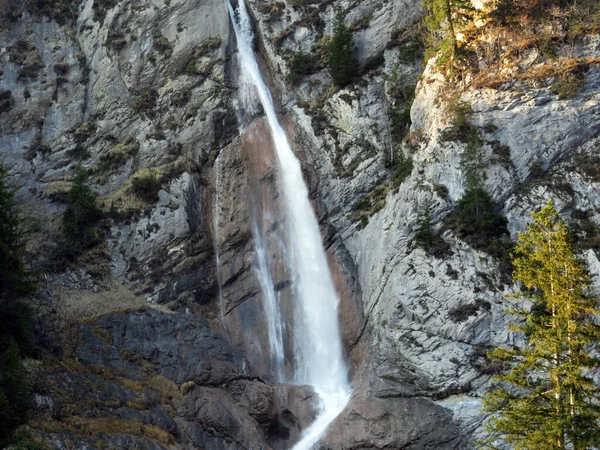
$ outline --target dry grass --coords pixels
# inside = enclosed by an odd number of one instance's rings
[[[176,384],[172,381],[164,376],[157,375],[149,379],[146,383],[147,387],[157,392],[161,397],[161,404],[173,404],[174,407],[182,398],[182,394]]]
[[[488,5],[495,5],[496,9],[481,10],[473,14],[472,21],[459,32],[460,49],[452,73],[456,79],[468,80],[467,74],[473,75],[469,84],[473,88],[498,88],[507,83],[518,82],[537,87],[544,85],[549,87],[563,99],[576,95],[584,79],[584,72],[592,65],[598,65],[598,58],[579,59],[569,56],[569,49],[581,45],[583,38],[600,32],[600,3],[596,0],[579,0],[562,7],[557,0],[499,0]],[[460,83],[464,89],[468,86]]]
[[[538,82],[543,83],[547,83],[553,81],[557,84],[561,82],[576,85],[578,81],[582,79],[584,73],[593,65],[600,65],[600,57],[592,58],[567,58],[554,60],[532,66],[522,71],[513,66],[514,70],[504,70],[503,72],[499,66],[497,71],[490,71],[477,75],[473,80],[471,86],[474,88],[491,88],[496,89],[509,82],[519,81],[533,84]]]
[[[73,322],[90,321],[107,314],[118,312],[137,310],[148,307],[148,304],[118,281],[113,280],[104,287],[107,289],[97,292],[82,290],[74,290],[62,288],[56,288],[53,292],[56,302],[55,308],[57,309],[61,318],[68,322]]]
[[[64,431],[80,435],[91,436],[96,436],[102,433],[109,434],[127,434],[139,437],[145,437],[166,445],[174,444],[174,439],[172,435],[166,431],[154,425],[145,425],[138,421],[126,420],[122,420],[115,417],[87,418],[76,416],[72,416],[61,420],[44,420],[32,422],[31,426],[49,433],[63,432]]]
[[[134,215],[147,210],[152,206],[135,194],[133,187],[134,180],[146,177],[155,177],[161,185],[167,185],[169,181],[186,172],[192,173],[197,172],[198,168],[196,164],[188,158],[182,156],[170,163],[155,167],[146,168],[142,169],[135,173],[124,183],[120,189],[98,199],[98,203],[104,212],[109,213],[116,210],[120,214],[126,216]]]
[[[68,181],[52,181],[47,184],[44,193],[46,197],[56,201],[66,201],[67,194],[71,188],[72,183]]]

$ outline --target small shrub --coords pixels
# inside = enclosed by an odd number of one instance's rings
[[[349,219],[354,222],[357,222],[360,229],[364,228],[368,223],[370,215],[371,216],[385,207],[386,201],[385,199],[388,191],[387,187],[384,185],[378,185],[355,203],[353,207],[353,211],[349,214]]]
[[[410,40],[402,44],[400,47],[398,55],[398,62],[405,64],[410,64],[414,62],[423,58],[424,50],[424,44],[422,40],[418,39],[413,39],[415,40]]]
[[[83,122],[80,126],[76,128],[73,134],[74,139],[76,143],[82,143],[92,136],[96,130],[96,126],[94,122]]]
[[[474,303],[466,304],[456,307],[449,311],[448,316],[452,321],[456,323],[460,323],[465,321],[469,319],[470,317],[475,316],[482,310],[489,311],[491,307],[489,303],[483,300],[477,299]]]
[[[363,30],[368,28],[371,21],[373,17],[373,13],[369,12],[361,18],[359,19],[355,22],[350,25],[348,29],[352,32]]]
[[[25,157],[28,161],[32,161],[35,157],[39,155],[46,156],[51,152],[51,148],[49,144],[45,142],[43,142],[40,138],[36,138],[30,145],[26,152]]]
[[[101,165],[102,170],[118,168],[126,162],[128,158],[136,154],[139,149],[139,144],[133,136],[127,136],[121,143],[111,149],[100,157]]]
[[[544,170],[542,166],[539,162],[534,162],[530,167],[530,176],[534,178],[539,178],[543,176],[545,171]]]
[[[107,47],[113,50],[118,53],[126,47],[128,42],[126,36],[124,29],[115,30],[110,28],[107,38],[107,44],[106,42]]]
[[[426,202],[419,212],[417,230],[414,239],[415,245],[421,248],[427,252],[427,254],[436,258],[443,258],[452,254],[449,244],[444,241],[441,236],[433,231],[433,226],[431,218],[431,202]]]
[[[54,65],[54,70],[57,75],[67,75],[70,69],[70,65],[68,63],[64,62],[59,62]]]
[[[15,100],[10,90],[0,90],[0,114],[7,112],[9,112],[13,108],[15,104]]]
[[[268,2],[260,3],[256,6],[256,10],[261,13],[269,16],[269,21],[275,20],[279,18],[282,14],[285,9],[285,3],[277,1]]]
[[[161,188],[160,182],[155,175],[147,174],[149,175],[143,175],[132,179],[131,183],[133,192],[137,196],[142,200],[148,203],[155,203],[159,200],[158,192]]]
[[[510,148],[506,145],[501,144],[499,141],[495,140],[488,143],[491,145],[494,156],[494,161],[498,163],[503,165],[508,166],[512,164]]]
[[[578,155],[574,159],[574,170],[575,170],[584,175],[593,181],[598,182],[600,181],[600,151]]]
[[[68,152],[69,157],[76,160],[80,160],[87,159],[90,155],[89,151],[80,143],[76,143],[76,145],[70,150]]]
[[[591,211],[584,211],[576,210],[571,214],[572,222],[570,228],[573,231],[574,239],[580,249],[583,250],[591,249],[597,252],[600,252],[600,229],[596,223],[591,220],[592,215]]]
[[[172,54],[172,46],[166,37],[160,34],[155,34],[153,40],[153,46],[156,51],[168,57]]]
[[[140,113],[145,113],[152,116],[157,105],[158,95],[157,91],[153,89],[147,89],[140,95],[135,98],[133,104],[133,108],[135,112]]]
[[[301,51],[293,53],[289,61],[290,75],[290,81],[294,84],[298,83],[301,80],[302,76],[309,75],[319,69],[320,62],[318,58],[313,55]]]
[[[385,61],[384,52],[382,51],[373,56],[369,57],[364,63],[362,69],[362,73],[368,73],[375,70],[383,65]]]
[[[449,193],[448,189],[445,185],[437,183],[433,183],[433,192],[443,199],[446,200],[448,199]]]
[[[395,165],[395,169],[393,174],[391,178],[391,185],[393,189],[398,188],[401,184],[411,173],[413,169],[413,165],[412,158],[405,156],[403,151],[399,151],[397,155],[397,159]]]
[[[568,76],[565,77],[561,77],[559,80],[552,84],[551,89],[558,97],[560,100],[564,100],[572,98],[576,96],[579,92],[584,83],[584,77]]]
[[[198,64],[198,60],[205,57],[210,56],[212,53],[220,48],[222,42],[219,37],[212,37],[205,40],[198,46],[194,49],[188,61],[185,65],[185,72],[190,75],[196,75],[200,74],[197,66]]]
[[[13,45],[8,47],[7,50],[10,62],[21,66],[18,73],[18,78],[21,80],[29,80],[37,78],[39,73],[44,67],[42,58],[34,44],[28,42],[24,40],[19,40]]]

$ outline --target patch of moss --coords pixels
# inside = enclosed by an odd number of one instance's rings
[[[144,201],[148,203],[156,203],[158,200],[158,192],[161,188],[161,184],[157,177],[151,174],[139,176],[132,179],[131,183],[134,194]]]
[[[135,112],[140,113],[144,113],[150,116],[154,116],[154,109],[157,107],[158,93],[155,89],[147,89],[135,98],[132,106]]]
[[[107,37],[106,46],[111,49],[118,53],[126,47],[128,42],[125,31],[123,29],[115,30],[111,28],[109,32]]]
[[[127,160],[129,158],[136,154],[140,146],[137,140],[132,136],[128,136],[120,143],[112,148],[100,157],[100,163],[101,161],[100,169],[103,170],[114,169],[119,167],[124,164]]]
[[[289,79],[292,84],[296,84],[301,81],[302,77],[313,73],[319,70],[321,66],[319,58],[318,58],[313,55],[300,51],[291,54],[288,58],[288,60],[290,71]]]
[[[158,52],[168,58],[171,56],[173,50],[171,44],[167,38],[159,33],[156,33],[153,38],[153,48]]]
[[[18,73],[18,78],[21,80],[31,80],[38,77],[39,73],[44,67],[42,58],[35,45],[24,40],[18,40],[14,45],[7,47],[10,62],[20,66]]]
[[[270,21],[276,20],[281,17],[285,8],[285,3],[278,1],[273,1],[269,2],[260,3],[256,6],[256,10],[263,14],[268,15]]]
[[[387,186],[382,184],[375,187],[359,200],[357,200],[353,206],[352,211],[349,215],[349,219],[354,222],[358,222],[359,228],[364,228],[368,223],[369,217],[378,212],[385,207],[386,201],[385,199],[388,191]]]
[[[85,122],[80,125],[74,130],[73,135],[74,139],[76,143],[83,143],[88,139],[95,133],[96,129],[96,123],[89,121],[91,122]]]

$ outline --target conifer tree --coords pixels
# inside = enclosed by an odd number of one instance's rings
[[[348,29],[344,22],[346,14],[343,10],[337,8],[334,23],[334,35],[330,46],[329,67],[330,73],[335,84],[342,87],[349,83],[358,71],[358,61],[356,55],[356,47],[354,46],[352,34]]]
[[[549,201],[540,211],[532,214],[534,220],[520,236],[513,254],[514,280],[522,284],[522,291],[515,297],[528,300],[534,305],[530,308],[514,307],[510,312],[522,320],[510,327],[515,331],[523,333],[527,345],[523,348],[498,348],[489,354],[490,358],[500,361],[511,368],[505,373],[497,376],[498,385],[487,393],[484,399],[485,410],[492,415],[487,427],[493,434],[483,448],[494,448],[493,441],[499,439],[505,441],[517,450],[553,450],[564,449],[583,450],[597,447],[600,440],[600,392],[589,375],[589,370],[598,367],[599,361],[589,353],[590,348],[600,337],[600,330],[596,322],[600,312],[597,307],[597,298],[591,295],[591,280],[586,265],[575,253],[567,227]]]
[[[443,34],[442,47],[446,47],[443,44],[448,44],[450,48],[450,65],[452,65],[458,51],[457,32],[457,27],[465,24],[470,20],[473,9],[470,0],[423,0],[423,3],[427,10],[427,15],[425,19],[425,24],[432,34],[438,35],[440,32]]]
[[[418,214],[418,226],[415,235],[415,241],[416,245],[428,251],[434,244],[435,242],[434,234],[432,230],[432,224],[431,215],[432,205],[430,199],[423,204],[423,205]]]
[[[88,176],[87,170],[80,165],[76,169],[75,177],[67,198],[67,208],[63,216],[63,230],[66,240],[70,247],[69,252],[72,256],[76,256],[84,250],[91,247],[99,242],[98,231],[94,226],[101,219],[102,214],[96,203],[96,197],[91,187],[87,184]]]
[[[6,182],[7,172],[0,163],[0,446],[6,445],[13,429],[24,420],[28,398],[25,373],[21,361],[19,345],[26,349],[29,333],[31,312],[27,305],[21,301],[20,297],[33,293],[36,288],[34,276],[26,267],[22,258],[25,246],[21,220],[17,209],[13,191]]]
[[[25,243],[22,231],[21,222],[14,198],[14,193],[6,183],[7,172],[0,163],[0,304],[9,302],[19,296],[29,294],[35,290],[35,284],[22,259]]]

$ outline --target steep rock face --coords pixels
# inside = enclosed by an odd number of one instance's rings
[[[189,314],[129,313],[106,317],[80,330],[84,341],[75,354],[85,368],[79,373],[58,370],[55,381],[63,390],[37,399],[42,411],[54,402],[71,406],[52,418],[79,430],[39,427],[59,447],[89,448],[97,438],[117,448],[172,445],[172,437],[151,435],[163,430],[172,435],[180,448],[246,448],[257,445],[287,448],[314,415],[312,394],[300,387],[266,385],[255,377],[271,377],[253,233],[254,223],[267,237],[268,258],[275,258],[282,225],[272,218],[277,204],[276,165],[263,120],[255,120],[241,139],[233,106],[237,75],[227,9],[221,0],[122,1],[105,8],[90,0],[81,5],[73,28],[26,15],[0,34],[6,45],[0,56],[2,102],[0,133],[2,157],[30,214],[38,217],[39,251],[51,263],[64,198],[77,160],[92,171],[90,180],[107,215],[106,254],[76,270],[50,275],[49,289],[100,290],[103,284],[90,276],[95,265],[107,264],[106,270],[145,300],[207,316],[209,323]],[[345,412],[331,426],[324,448],[470,448],[481,431],[480,397],[493,371],[484,357],[488,346],[517,343],[505,326],[504,295],[512,290],[493,257],[473,248],[444,228],[442,237],[450,249],[444,257],[432,256],[413,244],[423,205],[432,206],[432,219],[438,230],[465,190],[461,160],[466,144],[449,140],[442,133],[451,125],[445,79],[430,64],[418,83],[423,68],[418,56],[406,54],[404,34],[422,14],[417,1],[390,0],[381,2],[249,2],[256,20],[257,42],[296,151],[303,164],[341,300],[340,317],[355,393]],[[472,106],[471,122],[482,134],[487,189],[507,217],[512,238],[523,229],[531,210],[550,198],[589,243],[585,255],[594,274],[600,272],[596,237],[600,206],[598,170],[600,72],[591,67],[579,95],[565,101],[545,87],[507,86],[500,90],[468,88],[459,99]],[[332,89],[324,53],[336,6],[349,7],[346,20],[353,31],[362,71],[348,89]],[[102,415],[83,422],[68,412],[89,400],[107,402],[100,411],[133,427],[116,434]],[[410,102],[410,89],[417,84],[409,147],[396,130],[397,108]],[[289,275],[280,261],[272,261],[272,275],[285,315],[289,317]],[[134,193],[131,179],[150,174],[159,178],[158,201],[147,202]],[[401,145],[412,156],[413,170],[403,183],[393,182],[396,147]],[[301,50],[319,57],[309,73],[293,74],[293,54]],[[598,38],[592,35],[570,50],[573,55],[599,56]],[[147,384],[156,376],[168,379],[165,403],[162,388]],[[228,337],[234,346],[208,328],[209,324]]]
[[[519,344],[518,338],[506,329],[504,311],[508,304],[505,295],[513,291],[499,261],[482,251],[473,248],[443,227],[443,221],[464,193],[465,177],[461,163],[467,144],[447,138],[452,121],[450,88],[432,60],[419,82],[411,112],[412,126],[409,146],[402,149],[413,158],[412,174],[398,187],[390,186],[389,153],[399,144],[390,133],[394,93],[416,82],[419,64],[402,58],[392,33],[394,25],[373,20],[366,27],[370,34],[390,36],[377,70],[365,74],[347,89],[327,91],[328,75],[320,66],[294,83],[295,89],[282,94],[286,110],[295,118],[295,134],[305,165],[314,169],[308,177],[317,201],[317,209],[333,228],[326,241],[340,258],[347,277],[357,280],[359,302],[364,313],[359,343],[351,346],[355,393],[350,405],[328,435],[327,444],[334,446],[342,434],[347,448],[383,448],[386,443],[364,437],[373,433],[362,431],[350,419],[356,415],[373,428],[386,422],[375,414],[368,416],[360,414],[365,402],[379,411],[382,399],[389,399],[389,408],[400,407],[404,397],[425,397],[445,408],[459,424],[464,441],[457,444],[446,429],[433,439],[455,448],[470,448],[469,438],[482,432],[481,396],[494,369],[484,355],[491,346]],[[507,219],[512,239],[523,229],[531,211],[550,199],[579,232],[591,271],[597,274],[597,175],[591,167],[598,162],[598,111],[600,87],[596,65],[586,72],[584,83],[575,98],[562,99],[548,86],[508,85],[499,90],[466,88],[458,100],[473,107],[468,119],[481,135],[486,188]],[[293,66],[284,51],[308,51],[315,40],[303,28],[318,27],[318,21],[304,22],[302,17],[316,13],[330,27],[334,5],[287,6],[280,15],[261,14],[259,3],[255,4],[263,44],[276,72],[288,77]],[[449,249],[443,256],[428,254],[413,243],[424,205],[430,205],[432,219]],[[590,36],[569,50],[576,56],[598,57],[597,36]],[[375,55],[360,43],[364,34],[355,33],[361,62]],[[367,221],[357,222],[359,199],[368,199]],[[347,24],[361,17],[362,7],[350,5]],[[408,8],[402,27],[418,16],[418,8]],[[398,2],[386,2],[381,9],[400,7]],[[342,327],[354,326],[343,320]]]
[[[110,224],[106,272],[125,281],[128,286],[155,302],[197,303],[216,294],[209,208],[210,193],[205,184],[210,170],[210,157],[236,135],[235,118],[231,111],[231,88],[227,82],[229,33],[228,15],[221,1],[152,2],[141,6],[131,2],[115,2],[111,8],[89,1],[81,4],[76,24],[61,26],[44,18],[24,16],[1,33],[6,48],[0,60],[2,75],[0,88],[9,92],[14,100],[8,111],[3,111],[2,131],[3,159],[15,184],[22,187],[17,196],[29,204],[33,214],[50,218],[39,225],[45,235],[56,235],[63,200],[77,161],[90,170],[92,187],[100,194],[99,202],[106,213],[116,218]],[[135,194],[131,181],[142,176],[154,176],[159,182],[158,202],[148,201]],[[42,250],[52,260],[54,239],[47,239]],[[26,51],[27,59],[14,56]]]
[[[289,437],[296,438],[300,429],[313,419],[314,413],[305,398],[312,396],[301,387],[285,386],[273,388],[256,377],[245,358],[222,337],[208,327],[208,322],[192,314],[167,313],[150,309],[141,312],[110,314],[88,324],[81,325],[78,331],[78,343],[73,349],[73,359],[65,359],[60,363],[48,362],[37,383],[45,389],[35,396],[36,410],[31,425],[58,448],[121,448],[124,444],[158,449],[167,448],[201,449],[286,448]],[[271,448],[271,436],[276,445]]]

